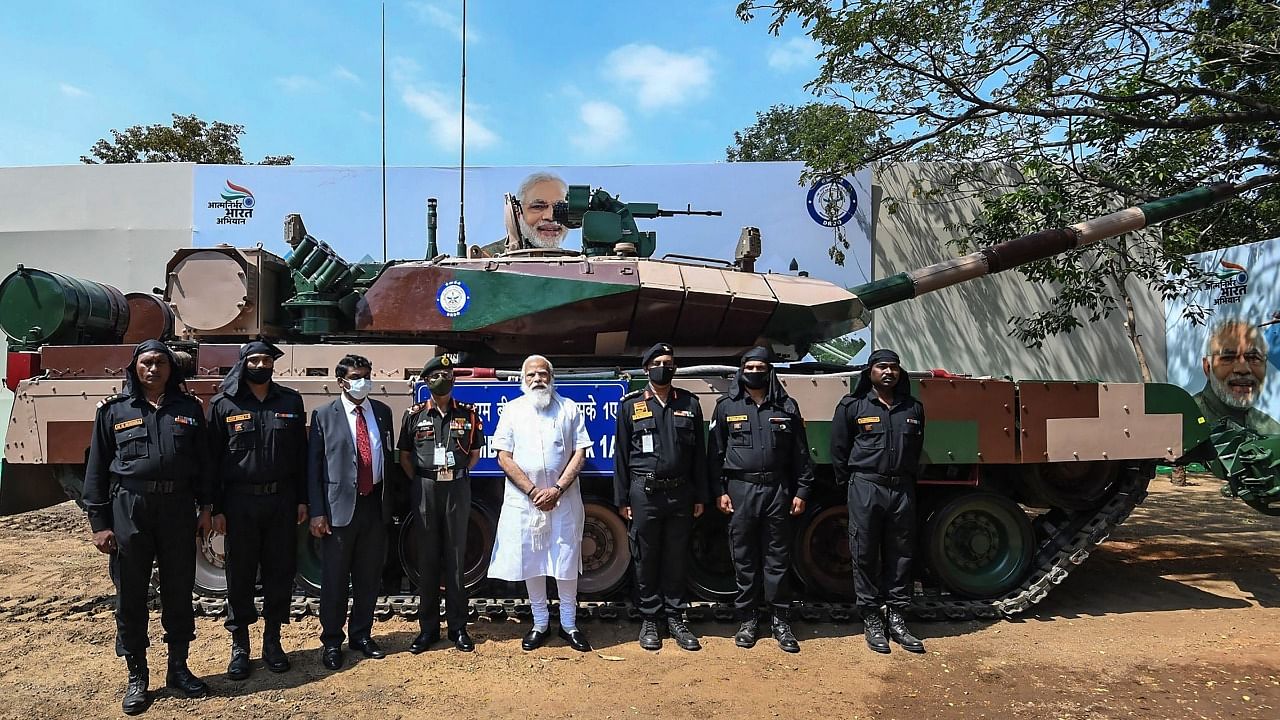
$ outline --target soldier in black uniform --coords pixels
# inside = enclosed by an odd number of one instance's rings
[[[410,479],[411,499],[420,531],[418,548],[420,608],[419,615],[420,632],[410,646],[411,653],[420,654],[440,639],[440,588],[443,563],[448,637],[459,651],[474,651],[474,642],[467,632],[468,598],[463,575],[471,500],[469,471],[478,462],[485,439],[482,421],[472,406],[452,399],[451,393],[454,383],[453,360],[445,354],[428,360],[421,375],[432,395],[427,401],[413,406],[405,414],[397,444],[401,466]]]
[[[804,423],[796,402],[788,396],[775,374],[768,348],[756,347],[745,353],[730,393],[717,401],[708,436],[709,476],[719,480],[720,494],[718,504],[721,511],[730,514],[729,533],[738,591],[734,607],[741,625],[734,642],[740,647],[753,647],[757,638],[758,608],[761,598],[773,608],[772,634],[784,651],[799,652],[799,645],[789,625],[790,613],[786,576],[789,569],[792,534],[792,517],[802,514],[814,480]]]
[[[915,486],[923,440],[924,412],[921,403],[910,394],[910,383],[903,373],[897,353],[882,348],[873,352],[853,392],[845,396],[836,408],[831,428],[831,454],[837,482],[848,482],[849,535],[857,603],[864,619],[866,643],[875,652],[887,653],[891,650],[885,635],[886,618],[890,635],[908,651],[924,653],[924,645],[907,630],[903,614],[912,599],[911,563],[916,531]],[[880,615],[880,606],[887,606],[885,618]]]
[[[306,416],[301,394],[272,381],[274,361],[284,353],[269,343],[256,340],[241,347],[239,362],[233,367],[210,402],[208,418],[213,472],[219,485],[214,504],[213,530],[226,534],[227,617],[224,624],[233,639],[227,676],[233,680],[243,680],[251,674],[249,628],[259,617],[254,602],[256,577],[262,577],[264,626],[261,656],[270,671],[280,673],[289,669],[290,663],[280,644],[280,626],[288,622],[296,565],[296,525],[307,521],[306,488]]]
[[[209,687],[187,669],[188,648],[195,632],[191,598],[194,582],[197,531],[208,533],[213,492],[202,408],[199,400],[181,390],[182,377],[172,352],[161,342],[149,339],[136,347],[126,373],[121,394],[110,397],[98,405],[86,471],[84,498],[96,548],[110,555],[110,573],[116,588],[117,655],[126,658],[129,681],[122,705],[125,714],[137,714],[147,709],[149,676],[146,656],[148,615],[147,600],[154,560],[158,565],[164,639],[169,648],[166,684],[192,697],[204,697]]]
[[[689,629],[684,618],[684,593],[689,541],[693,519],[701,515],[708,498],[702,412],[696,395],[670,386],[677,366],[671,345],[659,342],[647,351],[641,361],[649,379],[649,386],[623,397],[618,411],[614,477],[615,503],[623,517],[631,521],[629,536],[636,575],[637,606],[643,620],[638,644],[649,651],[662,647],[657,622],[664,615],[669,633],[682,649],[693,651],[702,648],[697,637]]]

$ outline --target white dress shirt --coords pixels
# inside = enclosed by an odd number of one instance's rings
[[[372,457],[373,481],[375,485],[379,484],[383,477],[383,464],[382,441],[380,429],[370,403],[366,400],[358,405],[354,404],[344,392],[341,397],[354,448],[357,449],[352,461],[355,465],[358,461],[357,422],[354,410],[358,407],[364,415],[367,425]]]

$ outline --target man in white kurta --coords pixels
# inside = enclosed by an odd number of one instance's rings
[[[581,543],[584,521],[583,503],[577,477],[592,442],[586,431],[585,420],[576,403],[555,393],[552,364],[540,356],[531,356],[522,366],[524,396],[504,404],[491,444],[508,479],[488,576],[492,578],[526,582],[533,616],[533,626],[521,645],[531,651],[546,641],[550,620],[547,593],[547,577],[555,577],[560,601],[560,636],[576,649],[584,652],[591,648],[584,634],[576,627],[576,589],[581,566]]]

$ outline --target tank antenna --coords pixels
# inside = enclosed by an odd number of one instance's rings
[[[465,118],[466,82],[466,16],[467,2],[463,0],[462,5],[462,21],[461,44],[462,51],[461,66],[460,136],[459,199],[459,221],[457,245],[457,256],[461,258],[466,256],[465,215],[464,209],[465,203]]]
[[[382,213],[382,240],[383,262],[387,262],[387,211],[386,178],[386,73],[385,51],[386,45],[385,0],[381,4],[381,191]]]

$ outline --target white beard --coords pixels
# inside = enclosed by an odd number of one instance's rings
[[[550,385],[548,387],[535,389],[524,384],[523,389],[524,396],[529,397],[535,409],[540,412],[545,410],[550,406],[555,395],[554,386]]]
[[[1219,380],[1217,376],[1211,373],[1208,380],[1212,392],[1228,407],[1247,410],[1253,408],[1262,390],[1261,382],[1253,387],[1253,392],[1246,398],[1242,399],[1237,396],[1226,382]]]
[[[520,231],[525,241],[538,248],[559,248],[567,234],[568,228],[562,226],[559,235],[553,239],[547,240],[543,239],[532,225],[528,224],[522,216],[518,220]]]

